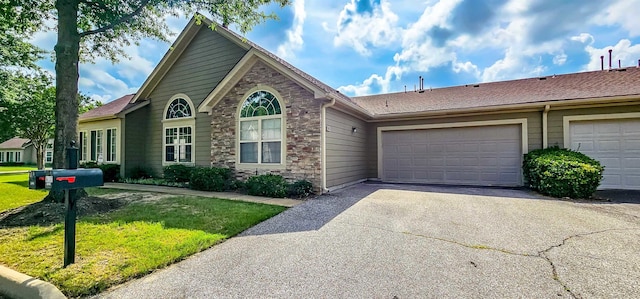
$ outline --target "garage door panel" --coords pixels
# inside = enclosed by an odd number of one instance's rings
[[[382,176],[383,180],[410,182],[456,184],[485,185],[499,185],[514,186],[521,185],[521,177],[520,172],[522,152],[521,125],[510,125],[416,130],[408,131],[382,131],[382,153],[383,163]],[[395,143],[396,147],[401,148],[411,145],[413,152],[385,150],[394,140],[401,143]],[[408,155],[412,157],[412,163],[385,163],[391,158],[398,160]],[[397,136],[414,136],[409,139]]]
[[[640,190],[640,137],[640,119],[618,119],[616,120],[578,121],[570,121],[570,137],[572,149],[575,149],[599,161],[605,168],[600,189],[633,189]]]

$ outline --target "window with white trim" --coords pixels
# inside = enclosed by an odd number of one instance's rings
[[[14,152],[7,152],[7,162],[14,162]]]
[[[92,161],[96,161],[100,163],[104,161],[103,153],[102,148],[103,150],[102,144],[103,146],[103,130],[91,130],[90,133],[91,140],[90,141],[91,148],[90,149],[90,160]]]
[[[16,160],[15,162],[21,162],[21,152],[15,152]]]
[[[268,91],[262,90],[258,90],[247,97],[243,103],[239,115],[239,162],[242,164],[282,164],[283,142],[283,120],[280,102],[275,95]]]
[[[178,163],[191,164],[195,162],[194,151],[195,117],[193,114],[193,105],[191,100],[184,94],[178,94],[171,98],[164,112],[163,129],[163,164],[171,164]]]
[[[88,150],[87,133],[86,131],[81,131],[79,137],[80,161],[87,161]]]
[[[115,162],[117,157],[116,155],[117,153],[117,133],[115,128],[111,129],[107,129],[106,132],[106,161],[109,162]]]
[[[5,162],[4,159],[5,161],[4,156],[5,158],[5,152],[0,152],[0,163]]]
[[[45,163],[52,163],[53,157],[53,144],[50,142],[49,141],[46,145],[45,152]]]

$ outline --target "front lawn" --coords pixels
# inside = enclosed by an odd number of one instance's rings
[[[4,172],[17,171],[22,171],[37,170],[37,167],[33,166],[0,166],[0,173]]]
[[[63,223],[58,223],[42,226],[24,226],[0,228],[0,263],[16,270],[52,283],[68,296],[77,296],[95,294],[112,285],[118,284],[135,277],[141,276],[203,250],[287,209],[278,206],[196,197],[169,197],[163,196],[158,199],[134,201],[112,212],[80,217],[77,224],[76,263],[63,270]]]
[[[46,196],[48,192],[43,190],[32,190],[28,189],[28,174],[8,174],[0,175],[0,213],[12,209],[40,201]]]

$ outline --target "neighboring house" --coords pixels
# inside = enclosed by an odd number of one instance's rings
[[[0,163],[14,163],[37,164],[36,149],[30,141],[29,139],[15,137],[0,144]],[[53,139],[49,139],[45,151],[44,157],[45,163],[52,163],[53,153]]]
[[[36,160],[36,153],[35,148],[32,144],[29,139],[15,137],[0,144],[0,163],[16,163],[35,164]]]
[[[192,19],[140,89],[129,101],[125,100],[108,116],[115,122],[108,126],[104,119],[80,122],[83,131],[90,132],[89,122],[98,130],[116,128],[116,157],[126,174],[135,167],[148,167],[160,175],[163,166],[177,164],[230,167],[239,179],[262,173],[278,173],[289,179],[308,179],[322,192],[368,179],[396,182],[496,186],[519,186],[523,184],[521,169],[523,155],[531,150],[556,145],[581,151],[601,161],[606,167],[602,188],[640,189],[640,68],[628,68],[471,85],[349,98],[251,42],[220,26],[213,32],[207,19],[200,26]],[[105,155],[104,146],[94,156],[91,149],[99,147],[91,132],[82,138],[87,145],[85,160]]]
[[[79,159],[81,163],[92,161],[102,164],[122,164],[123,131],[124,127],[124,115],[128,110],[137,105],[129,103],[134,95],[127,95],[84,113],[79,116],[78,130],[79,134],[77,143]],[[141,100],[138,105],[144,105]]]

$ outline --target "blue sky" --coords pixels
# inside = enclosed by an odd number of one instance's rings
[[[247,38],[282,57],[299,68],[348,95],[362,95],[402,91],[406,87],[411,91],[418,82],[418,76],[425,76],[425,87],[441,87],[594,70],[600,69],[600,56],[605,54],[605,66],[608,65],[608,49],[613,49],[614,68],[620,59],[623,66],[636,66],[640,57],[640,8],[636,0],[488,0],[484,1],[466,0],[391,1],[387,0],[293,0],[292,5],[282,9],[275,6],[262,7],[267,11],[276,13],[280,19],[259,25],[246,34]],[[106,103],[126,94],[136,92],[171,45],[151,40],[143,40],[140,46],[129,46],[126,50],[131,59],[124,58],[116,65],[104,59],[96,59],[93,64],[83,63],[80,67],[80,91]],[[33,39],[34,43],[46,49],[54,49],[55,33],[39,33]],[[167,18],[168,24],[177,35],[187,23],[189,16],[178,18]],[[44,59],[40,65],[53,72],[53,62]]]

